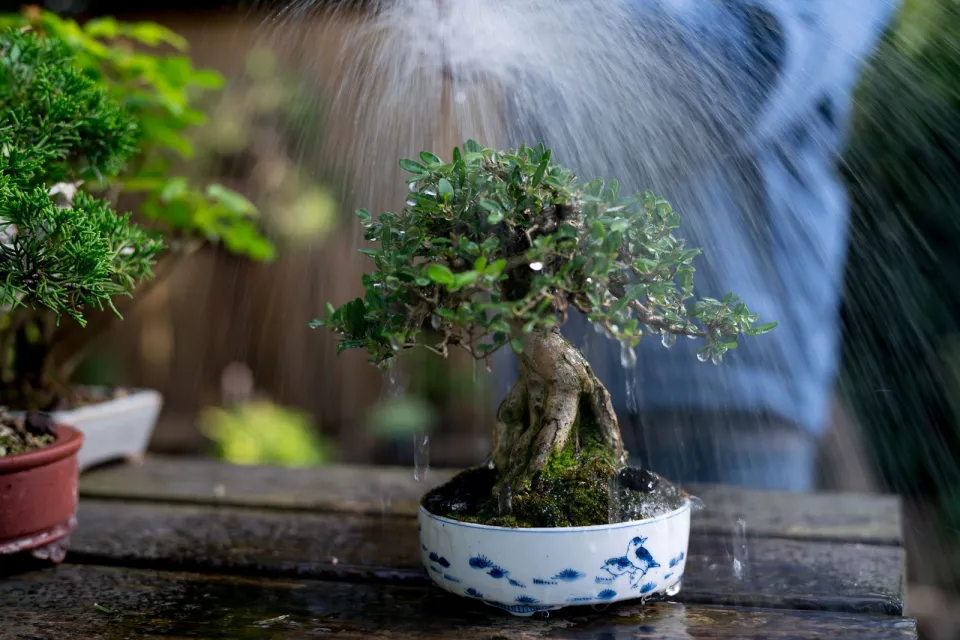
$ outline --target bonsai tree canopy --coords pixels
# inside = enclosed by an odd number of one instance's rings
[[[519,359],[519,378],[499,409],[491,459],[498,474],[496,493],[510,486],[516,523],[542,522],[542,512],[551,511],[550,526],[605,524],[610,476],[623,466],[625,458],[618,424],[608,394],[581,353],[558,333],[571,308],[586,314],[595,328],[623,345],[623,366],[635,366],[635,348],[643,337],[653,333],[668,347],[679,334],[703,340],[698,359],[719,363],[741,334],[756,335],[770,331],[777,323],[757,325],[757,319],[737,297],[694,299],[694,259],[701,253],[673,235],[680,218],[667,202],[650,192],[625,194],[615,181],[578,183],[571,171],[551,163],[551,152],[541,145],[503,153],[469,141],[446,162],[425,151],[419,161],[400,160],[401,167],[409,173],[410,194],[401,213],[387,212],[374,219],[366,209],[358,212],[367,239],[380,247],[360,250],[374,259],[376,270],[362,277],[366,295],[336,308],[328,304],[326,318],[314,322],[342,335],[338,350],[365,348],[372,363],[385,367],[399,350],[422,346],[444,356],[454,346],[489,364],[492,353],[508,345]],[[538,496],[572,496],[562,504],[544,505]],[[569,490],[586,486],[588,495],[578,497]]]
[[[104,89],[73,65],[70,51],[58,40],[38,36],[28,30],[7,30],[0,34],[0,253],[0,378],[3,402],[24,400],[31,405],[56,382],[37,349],[64,315],[83,325],[85,308],[113,309],[112,297],[127,294],[146,276],[163,244],[130,222],[128,215],[118,215],[107,203],[79,190],[81,183],[115,175],[136,148],[138,131],[135,120],[124,108],[109,98]]]

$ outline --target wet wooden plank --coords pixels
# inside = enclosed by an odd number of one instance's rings
[[[451,596],[437,589],[381,584],[359,585],[320,581],[286,580],[66,565],[56,570],[35,571],[0,581],[0,617],[3,621],[4,637],[76,639],[96,637],[177,637],[290,638],[315,637],[360,638],[461,638],[474,640],[555,638],[559,639],[670,638],[684,639],[829,638],[893,640],[917,637],[915,620],[890,616],[722,607],[673,603],[618,604],[601,611],[577,607],[553,613],[548,619],[518,619],[468,599]]]
[[[415,515],[419,497],[425,491],[451,478],[454,471],[432,469],[425,482],[415,482],[411,469],[341,465],[311,469],[287,469],[272,467],[239,467],[201,459],[150,457],[141,465],[128,465],[91,471],[81,478],[81,496],[95,498],[215,504],[302,510],[376,514],[385,510],[394,515]],[[895,496],[838,493],[790,494],[711,486],[690,486],[689,490],[704,500],[706,508],[694,516],[696,531],[724,534],[734,531],[742,519],[747,536],[894,544],[902,544],[900,502]]]
[[[256,575],[293,576],[361,582],[368,581],[427,584],[420,564],[416,521],[411,518],[262,510],[247,508],[86,500],[81,501],[78,529],[73,536],[70,560],[82,563]],[[903,614],[903,548],[888,546],[699,534],[692,536],[685,583],[679,601],[716,604]]]

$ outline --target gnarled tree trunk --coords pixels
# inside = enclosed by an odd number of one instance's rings
[[[591,449],[610,457],[611,464],[620,465],[623,455],[623,445],[616,416],[612,408],[610,396],[577,348],[555,331],[529,333],[523,340],[523,353],[519,354],[519,377],[498,410],[498,420],[494,435],[492,459],[500,473],[500,483],[509,482],[514,489],[526,486],[546,467],[550,459],[571,447],[575,456],[588,441]]]

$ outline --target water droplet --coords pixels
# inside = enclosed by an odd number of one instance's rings
[[[597,334],[603,335],[606,333],[606,329],[602,323],[596,322],[591,323],[594,330]]]
[[[702,511],[706,508],[705,504],[702,499],[696,496],[690,495],[689,498],[691,502],[691,507],[693,512],[698,512]]]
[[[746,524],[744,518],[738,518],[734,530],[733,542],[734,546],[732,567],[735,578],[739,580],[745,580],[748,554],[746,532]]]
[[[509,516],[512,512],[512,493],[510,483],[505,481],[499,486],[498,495],[498,511],[500,516]]]
[[[678,580],[677,582],[670,586],[665,590],[665,595],[668,597],[672,597],[677,595],[681,591],[682,585],[682,580]]]
[[[399,351],[401,347],[401,345],[395,335],[391,335],[390,338],[391,348],[395,351]]]
[[[414,192],[417,190],[418,184],[417,182],[410,182],[408,188],[410,192]]]
[[[636,372],[635,368],[629,368],[625,370],[625,377],[627,409],[631,415],[635,415],[639,413],[639,405],[636,390]]]
[[[620,497],[620,477],[619,473],[613,473],[609,482],[608,520],[608,524],[614,524],[622,521],[622,511]]]
[[[661,343],[664,347],[668,349],[674,345],[676,340],[676,335],[665,330],[661,331]]]
[[[691,340],[696,340],[697,338],[697,336],[696,335],[686,334],[686,337]]]
[[[625,369],[632,369],[636,367],[637,362],[637,358],[635,349],[625,344],[621,344],[621,366]]]
[[[541,271],[543,268],[543,263],[538,261],[530,264],[530,269],[531,269],[535,271]]]
[[[711,358],[712,364],[717,365],[718,365],[722,364],[723,360],[723,356],[718,354],[719,355],[715,355]]]
[[[697,357],[697,359],[701,362],[705,362],[709,359],[709,355],[708,352],[698,352]]]
[[[416,203],[413,199],[409,199],[405,201],[405,205],[409,207],[413,207],[417,204]]]
[[[493,470],[495,468],[495,464],[493,460],[491,458],[487,463],[487,467],[489,470]]]
[[[434,330],[438,330],[440,328],[441,322],[441,318],[437,315],[432,315],[431,318],[431,325]]]
[[[425,480],[429,472],[429,436],[424,434],[414,434],[414,479],[417,481]]]

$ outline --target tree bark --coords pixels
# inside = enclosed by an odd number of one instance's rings
[[[519,377],[498,410],[497,423],[494,434],[492,459],[500,474],[500,482],[509,482],[514,489],[527,485],[544,469],[551,457],[558,454],[572,444],[575,456],[589,439],[591,447],[607,454],[616,466],[622,464],[623,446],[617,419],[612,407],[610,396],[577,348],[555,331],[530,333],[523,340],[523,353],[517,355],[519,362]]]

